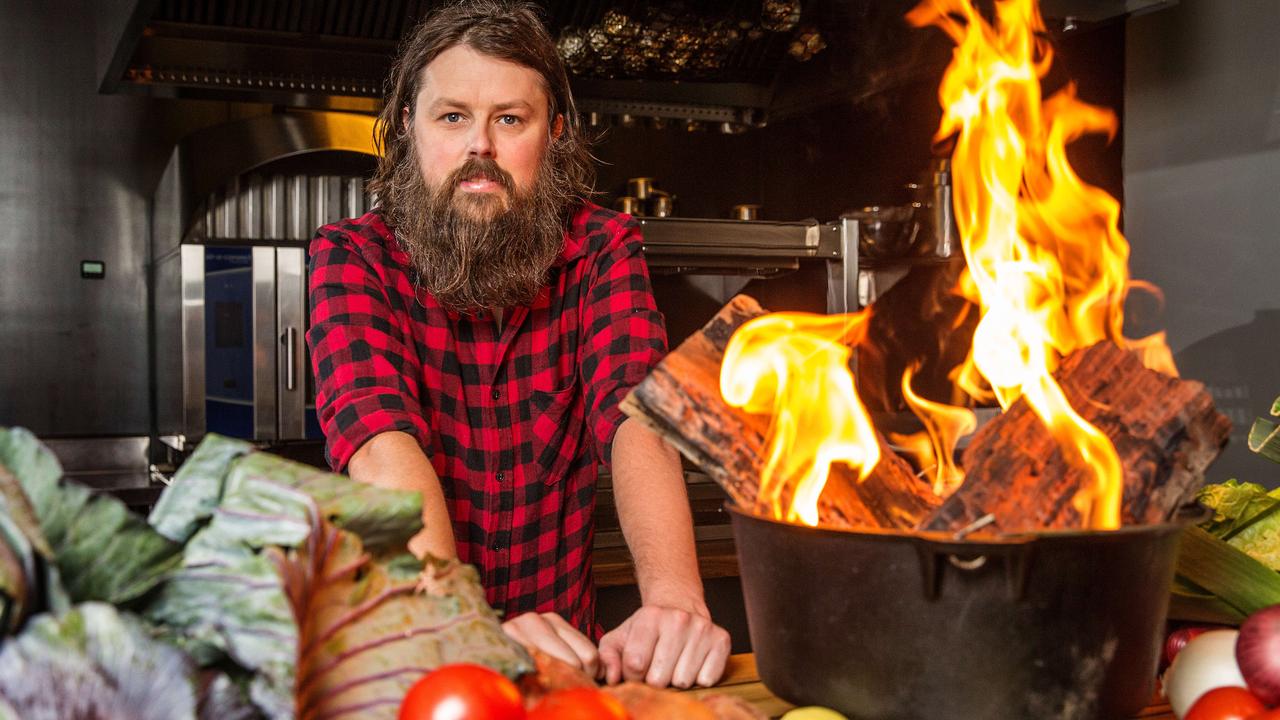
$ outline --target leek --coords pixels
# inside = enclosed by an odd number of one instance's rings
[[[1179,581],[1175,582],[1174,593],[1175,602],[1171,603],[1170,618],[1203,620],[1174,613],[1180,608],[1189,612],[1215,612],[1225,618],[1230,616],[1230,609],[1237,611],[1240,619],[1262,608],[1280,603],[1280,575],[1240,550],[1217,538],[1199,527],[1191,527],[1184,531],[1177,566]],[[1216,597],[1222,604],[1213,603],[1211,596]],[[1202,589],[1207,595],[1198,594],[1195,589]]]

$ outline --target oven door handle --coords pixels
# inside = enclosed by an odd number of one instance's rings
[[[298,332],[296,327],[290,326],[282,336],[281,339],[285,346],[285,360],[286,370],[285,374],[286,382],[286,390],[290,391],[294,391],[296,387],[296,349]]]

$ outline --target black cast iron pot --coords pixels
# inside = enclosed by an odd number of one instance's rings
[[[1023,720],[1121,718],[1133,715],[1151,700],[1181,525],[1167,524],[1127,527],[1116,531],[1049,532],[978,540],[957,540],[942,533],[854,532],[814,528],[765,519],[731,508],[751,640],[761,679],[773,693],[793,703],[826,705],[858,720],[958,719]]]

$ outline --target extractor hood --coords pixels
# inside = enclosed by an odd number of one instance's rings
[[[580,111],[590,116],[668,118],[734,132],[763,124],[772,115],[811,110],[851,86],[869,94],[885,90],[885,85],[941,69],[938,55],[919,51],[925,35],[907,28],[901,18],[916,0],[542,0],[549,26],[571,71]],[[439,0],[136,0],[104,70],[101,91],[137,93],[159,97],[239,100],[289,106],[376,111],[397,43]],[[1171,4],[1174,0],[1042,0],[1053,31],[1071,30]]]

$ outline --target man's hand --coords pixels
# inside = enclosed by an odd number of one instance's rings
[[[602,637],[599,651],[606,681],[612,685],[623,680],[644,682],[657,687],[671,685],[681,688],[688,688],[695,684],[706,687],[713,685],[722,677],[730,651],[730,638],[727,631],[713,623],[703,608],[700,612],[691,612],[679,608],[648,605],[642,607],[619,626]]]
[[[519,615],[503,623],[503,630],[514,640],[524,645],[535,648],[584,671],[593,678],[599,673],[600,657],[593,642],[557,614],[529,612]]]

